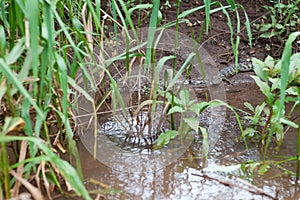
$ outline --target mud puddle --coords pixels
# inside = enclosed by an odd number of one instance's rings
[[[104,194],[100,196],[104,199],[209,199],[300,199],[300,188],[295,179],[288,175],[282,175],[283,171],[277,168],[270,169],[265,175],[261,176],[257,174],[247,175],[240,170],[228,173],[222,172],[216,172],[212,170],[221,165],[233,165],[249,161],[259,161],[263,158],[258,147],[254,144],[249,144],[249,149],[245,150],[245,145],[240,139],[240,132],[237,126],[234,114],[227,110],[225,125],[219,138],[214,147],[209,154],[206,165],[208,170],[203,172],[203,163],[199,151],[201,148],[201,137],[197,138],[188,149],[181,157],[171,164],[158,170],[150,170],[152,165],[140,165],[141,160],[137,159],[129,159],[126,165],[135,170],[121,169],[112,169],[106,166],[97,160],[94,160],[92,155],[86,149],[82,143],[78,141],[78,150],[80,155],[85,183],[89,190],[100,190],[106,187],[115,189],[110,192],[117,192],[113,194]],[[264,98],[258,89],[251,80],[246,78],[242,84],[234,80],[232,85],[226,85],[226,94],[228,102],[232,105],[237,107],[242,108],[245,101],[249,102],[255,105],[259,104]],[[280,151],[271,159],[281,156],[293,156],[296,152],[296,139],[297,135],[296,130],[290,130],[286,136]],[[295,172],[296,163],[289,163],[286,168]],[[196,89],[197,96],[201,98],[203,95],[198,93],[202,91]],[[107,154],[108,158],[114,159],[111,155]],[[241,77],[247,77],[238,75],[236,80]]]

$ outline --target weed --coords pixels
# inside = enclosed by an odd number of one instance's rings
[[[300,18],[300,13],[298,5],[300,1],[296,0],[297,1],[291,1],[287,4],[285,4],[279,1],[273,2],[273,3],[272,7],[267,5],[261,6],[269,13],[263,17],[263,22],[258,27],[260,34],[261,32],[260,37],[263,38],[267,38],[278,37],[279,40],[284,39],[286,39],[288,35],[295,31],[299,30]]]
[[[243,137],[259,138],[264,151],[264,160],[266,156],[272,137],[277,143],[277,148],[281,145],[284,138],[286,127],[299,128],[299,124],[292,121],[293,119],[292,114],[299,103],[299,97],[298,95],[300,75],[300,67],[299,62],[300,58],[300,54],[298,53],[291,55],[292,43],[300,33],[296,32],[291,34],[286,44],[282,59],[276,62],[272,57],[268,56],[264,62],[254,58],[252,61],[256,75],[252,77],[266,98],[266,100],[255,108],[247,102],[245,105],[252,112],[251,116],[247,117],[250,121],[251,126],[245,129]],[[285,109],[287,103],[294,103],[288,113]]]

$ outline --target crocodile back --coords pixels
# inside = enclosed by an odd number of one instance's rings
[[[239,72],[246,72],[251,71],[253,70],[253,66],[250,60],[243,60],[238,63],[238,67],[236,68],[235,64],[232,64],[228,66],[227,67],[220,70],[219,72],[222,79],[226,79],[231,77],[235,75]]]

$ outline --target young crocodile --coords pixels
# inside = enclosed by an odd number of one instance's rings
[[[253,70],[253,66],[251,61],[249,60],[243,60],[239,62],[237,68],[235,64],[232,64],[223,69],[219,70],[219,74],[216,79],[208,83],[210,85],[216,85],[220,84],[222,80],[227,82],[231,84],[231,82],[227,79],[235,75],[240,72],[246,72],[251,71]]]

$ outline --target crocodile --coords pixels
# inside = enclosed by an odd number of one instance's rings
[[[140,147],[147,148],[151,148],[155,141],[158,137],[162,131],[156,132],[155,134],[148,136],[143,135],[143,131],[138,133],[137,132],[127,131],[125,136],[119,137],[112,136],[108,135],[109,138],[113,141],[118,143],[119,145],[121,141],[123,147],[124,144],[139,145]],[[219,74],[218,74],[216,79],[208,83],[206,83],[212,86],[219,85],[222,81],[226,81],[230,84],[229,78],[235,75],[240,72],[246,72],[251,71],[253,70],[253,66],[251,61],[249,60],[242,60],[238,63],[237,68],[235,64],[231,64],[225,68],[219,70]],[[149,87],[150,86],[146,87],[147,91],[150,91]],[[193,84],[190,81],[189,84]],[[134,120],[136,119],[131,119]]]
[[[216,79],[209,82],[208,83],[208,84],[214,86],[212,85],[217,85],[224,81],[228,82],[230,85],[231,83],[228,79],[233,76],[240,72],[246,72],[253,71],[253,66],[251,60],[246,59],[248,60],[243,60],[238,63],[237,66],[237,68],[235,64],[232,64],[223,69],[219,70],[219,73]]]

